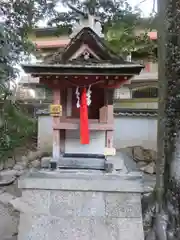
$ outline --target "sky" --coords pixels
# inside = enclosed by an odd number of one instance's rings
[[[146,1],[140,0],[128,0],[129,4],[133,6],[132,7],[138,6],[142,11],[143,16],[147,17],[148,16],[152,13],[153,8],[153,4],[154,0],[144,0]],[[156,0],[156,4],[157,2],[157,0]],[[157,5],[156,8],[157,10]]]

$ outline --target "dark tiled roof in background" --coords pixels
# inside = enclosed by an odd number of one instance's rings
[[[155,117],[159,114],[157,114],[157,110],[153,110],[149,109],[150,110],[142,109],[114,109],[114,116],[120,116],[137,117]],[[37,109],[36,114],[39,115],[49,115],[50,113],[48,108],[44,108],[46,109]]]
[[[155,117],[159,114],[158,113],[156,109],[114,109],[114,115],[117,116],[122,116],[137,117]]]

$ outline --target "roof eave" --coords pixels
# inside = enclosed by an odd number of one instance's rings
[[[78,64],[80,65],[66,64],[59,64],[57,65],[22,65],[23,70],[27,73],[30,74],[56,74],[60,75],[69,74],[69,75],[74,73],[73,72],[77,74],[82,74],[81,73],[85,74],[92,73],[101,74],[105,73],[110,75],[115,74],[124,75],[122,74],[131,75],[139,75],[144,66],[139,64],[102,64],[84,65]]]
[[[95,68],[99,68],[101,69],[106,68],[110,69],[109,68],[113,69],[120,68],[133,68],[135,67],[143,69],[144,67],[144,65],[140,64],[127,63],[123,64],[119,64],[103,63],[82,64],[76,64],[66,63],[64,64],[22,64],[23,69],[26,68],[32,67],[37,68],[37,67],[40,68],[66,68],[64,69],[69,68],[89,68],[87,69]]]

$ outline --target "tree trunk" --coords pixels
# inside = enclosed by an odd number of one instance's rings
[[[155,220],[153,226],[155,239],[160,240],[176,240],[180,239],[180,0],[158,0],[159,16],[159,28],[158,26],[159,44],[158,54],[159,62],[159,108],[158,131],[158,157],[156,167],[157,165],[156,194],[156,209]]]

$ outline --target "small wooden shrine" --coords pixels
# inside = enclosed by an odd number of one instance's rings
[[[49,109],[53,119],[53,152],[51,168],[62,167],[66,168],[73,167],[103,169],[106,154],[107,155],[116,154],[113,145],[113,132],[114,128],[113,119],[113,95],[114,89],[119,87],[129,80],[135,75],[140,73],[143,67],[142,65],[132,63],[124,60],[109,49],[102,38],[90,27],[84,27],[72,38],[69,44],[64,51],[58,52],[48,58],[42,64],[22,65],[25,72],[40,79],[40,84],[44,84],[53,90],[53,102]],[[89,164],[96,159],[98,164]]]

